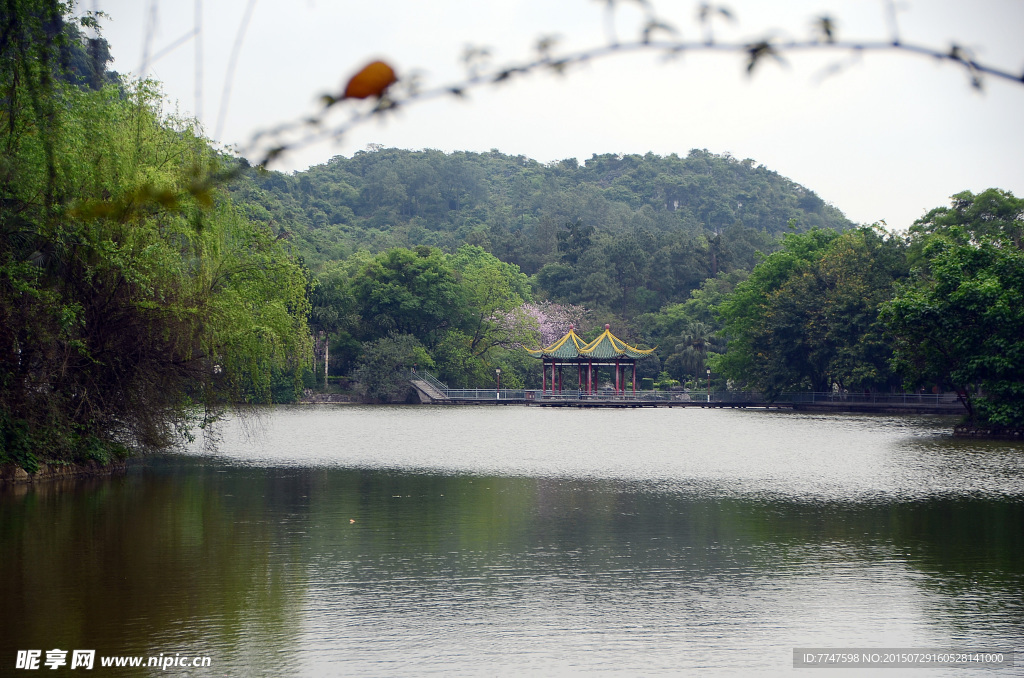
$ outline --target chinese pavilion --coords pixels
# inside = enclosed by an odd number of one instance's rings
[[[561,392],[563,367],[577,366],[580,388],[588,394],[594,393],[595,368],[613,367],[615,376],[615,394],[625,393],[627,373],[632,372],[632,391],[636,393],[636,361],[650,355],[655,349],[641,349],[628,345],[610,332],[610,325],[605,325],[605,331],[595,339],[588,343],[575,333],[574,327],[570,326],[569,332],[546,348],[526,350],[533,356],[541,359],[543,363],[542,392],[546,392],[550,368],[551,393]]]

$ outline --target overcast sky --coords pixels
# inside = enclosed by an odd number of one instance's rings
[[[962,69],[930,58],[891,53],[865,55],[854,63],[847,54],[822,52],[790,57],[786,66],[765,62],[751,78],[746,77],[742,55],[689,53],[670,61],[655,53],[613,57],[570,70],[565,76],[541,73],[473,91],[467,101],[443,100],[422,103],[352,130],[339,141],[295,150],[272,167],[296,171],[365,149],[371,142],[402,148],[504,152],[547,162],[574,157],[583,162],[596,153],[685,154],[694,147],[753,160],[811,189],[859,223],[885,220],[890,227],[902,228],[958,191],[999,187],[1024,197],[1024,85],[987,78],[983,94],[973,91]],[[155,55],[195,28],[198,9],[200,33],[148,66],[145,73],[163,82],[167,96],[183,114],[199,116],[209,137],[246,148],[254,133],[313,114],[320,94],[339,91],[352,73],[373,58],[385,58],[403,77],[418,71],[427,86],[455,82],[465,74],[460,59],[467,44],[489,47],[494,65],[515,64],[531,58],[540,36],[560,35],[559,51],[595,47],[608,41],[603,0],[374,0],[370,2],[312,0],[84,0],[78,10],[99,9],[110,15],[103,28],[121,73],[139,74],[146,54]],[[973,50],[978,60],[1024,74],[1024,0],[896,0],[901,39],[946,49],[953,41]],[[717,22],[715,37],[719,41],[810,37],[812,18],[828,13],[836,21],[839,38],[884,39],[891,34],[883,0],[732,0],[721,3],[732,10],[737,22]],[[703,37],[694,0],[654,0],[657,11],[689,40]],[[622,39],[638,36],[642,19],[635,2],[621,0],[616,30]],[[227,100],[225,94],[230,56],[251,5]],[[848,65],[838,76],[820,77],[829,65],[844,62]]]

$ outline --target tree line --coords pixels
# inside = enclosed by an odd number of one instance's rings
[[[778,233],[813,228],[846,228],[852,225],[842,214],[811,191],[756,163],[693,149],[687,156],[596,155],[582,164],[572,159],[546,165],[524,157],[501,154],[375,148],[291,175],[249,168],[231,187],[233,198],[249,217],[290,241],[294,250],[314,272],[325,262],[345,259],[361,249],[377,252],[393,247],[432,246],[451,252],[464,243],[480,246],[534,278],[534,287],[541,293],[596,308],[612,308],[625,317],[656,311],[667,303],[681,301],[706,278],[725,272],[753,267],[757,251],[770,251]]]
[[[475,315],[496,327],[517,301],[523,305],[525,322],[567,330],[571,307],[584,310],[572,316],[581,332],[611,322],[623,338],[659,348],[653,359],[641,362],[641,375],[662,386],[699,382],[711,368],[720,388],[755,388],[770,396],[792,390],[954,390],[960,394],[973,421],[984,421],[1003,380],[988,383],[981,374],[946,370],[933,358],[925,369],[911,350],[930,345],[924,336],[906,340],[913,330],[931,326],[923,318],[907,319],[906,296],[934,286],[932,256],[960,230],[970,233],[964,246],[994,249],[1000,255],[1019,249],[1020,203],[1013,195],[996,189],[954,196],[952,207],[932,210],[902,235],[876,225],[855,227],[813,193],[754,163],[694,150],[685,157],[595,155],[582,165],[573,160],[547,164],[505,155],[373,148],[291,176],[249,168],[232,188],[238,205],[284,238],[315,273],[312,326],[329,342],[332,373],[370,377],[360,360],[364,348],[373,342],[375,364],[382,364],[380,352],[403,334],[405,362],[431,366],[455,386],[483,386],[494,382],[497,367],[508,385],[538,386],[539,369],[507,348],[522,343],[523,324],[481,353],[465,336],[465,318]],[[376,267],[403,258],[445,267],[457,286],[466,284],[455,261],[467,244],[494,267],[504,265],[504,308],[474,309],[464,290],[443,321],[433,318],[425,332],[399,322],[368,299],[400,294]],[[399,292],[436,309],[438,290],[420,287]],[[962,357],[967,347],[934,349]],[[345,323],[322,324],[320,318],[346,318]],[[1000,328],[1020,327],[1005,319]],[[999,280],[1013,291],[1014,280]]]
[[[874,225],[840,232],[824,229],[784,235],[780,249],[764,258],[743,281],[711,280],[683,304],[670,306],[648,320],[653,335],[670,346],[665,366],[677,376],[698,375],[703,366],[717,374],[720,387],[755,388],[771,398],[784,391],[909,391],[955,392],[965,407],[967,423],[975,426],[1024,427],[1024,210],[1024,200],[996,188],[976,194],[966,191],[952,197],[951,206],[933,209],[916,221],[906,234],[893,233]]]

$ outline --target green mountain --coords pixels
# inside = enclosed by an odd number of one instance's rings
[[[843,229],[852,225],[842,214],[811,191],[754,162],[694,149],[686,156],[595,155],[581,166],[575,159],[546,164],[524,157],[501,154],[374,148],[290,175],[250,168],[230,187],[236,202],[252,220],[266,224],[272,232],[287,239],[314,272],[327,262],[345,259],[358,250],[379,251],[393,247],[434,246],[451,253],[462,243],[476,244],[531,276],[536,290],[553,299],[613,310],[626,318],[684,300],[703,281],[720,273],[753,268],[757,251],[773,251],[778,234],[817,227]]]

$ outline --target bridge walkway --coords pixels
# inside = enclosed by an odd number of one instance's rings
[[[422,404],[474,405],[488,404],[503,405],[523,405],[545,407],[606,408],[669,407],[789,409],[819,412],[852,412],[906,414],[962,414],[963,408],[954,394],[893,393],[784,393],[770,401],[757,392],[715,392],[697,391],[685,392],[643,391],[620,393],[605,391],[590,394],[575,390],[555,393],[544,391],[520,389],[460,389],[450,388],[431,374],[422,371],[410,373],[410,381]]]

